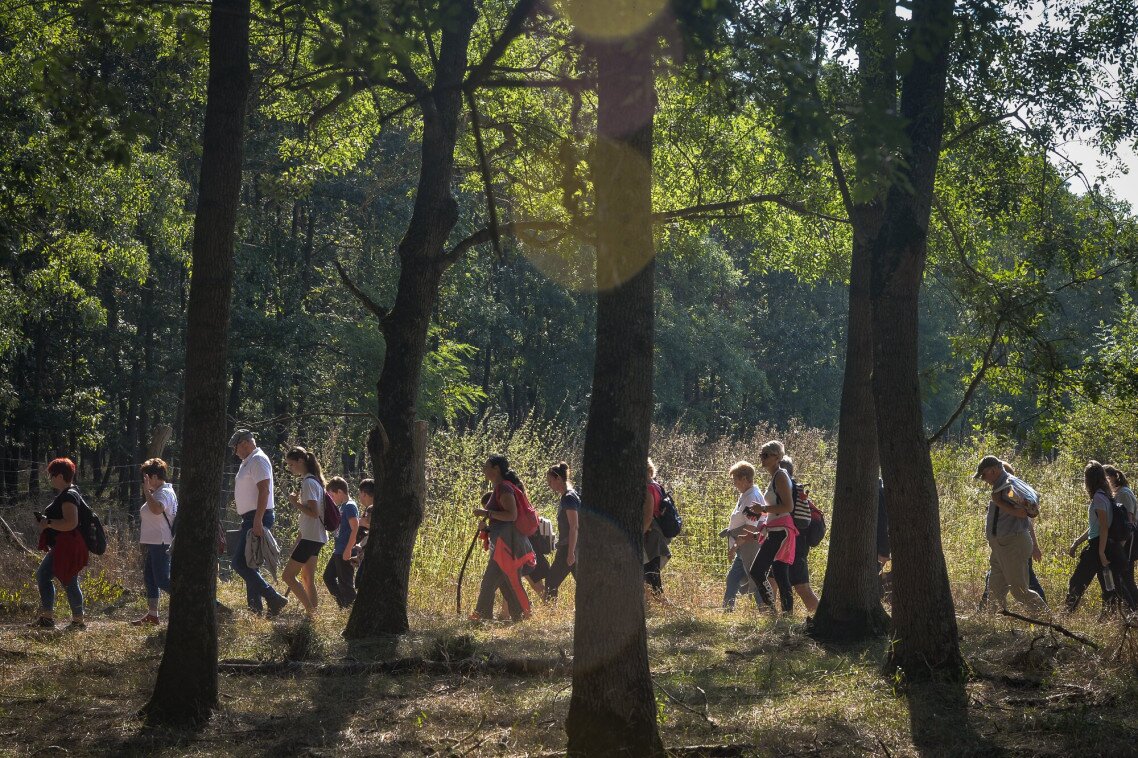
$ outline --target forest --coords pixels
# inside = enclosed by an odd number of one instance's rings
[[[1136,693],[1138,619],[1089,595],[1079,613],[1059,616],[1080,532],[1100,534],[1080,474],[1092,459],[1130,472],[1138,462],[1138,215],[1113,181],[1130,170],[1120,150],[1138,145],[1138,5],[1132,0],[892,0],[112,0],[0,0],[0,664],[6,683],[0,713],[20,755],[58,744],[71,752],[254,753],[273,750],[374,754],[764,755],[1127,754],[1138,737],[1125,705]],[[301,483],[289,449],[306,448],[356,496],[361,480],[374,480],[375,508],[350,610],[328,599],[305,615],[297,592],[276,620],[247,614],[230,544],[218,559],[217,531],[247,539],[240,500],[241,430],[251,430],[271,464],[282,566],[306,515],[288,502]],[[546,470],[567,460],[582,508],[573,588],[517,624],[468,622],[480,576],[497,559],[475,548],[476,510],[497,453],[519,473],[539,516],[561,513]],[[767,441],[781,439],[829,527],[806,561],[815,598],[769,614],[744,603],[729,617],[720,610],[735,461],[753,461],[760,492],[778,476],[759,463]],[[24,628],[37,609],[37,522],[56,485],[47,463],[74,460],[74,482],[107,528],[108,546],[81,574],[89,627],[81,638]],[[1036,569],[1055,615],[983,613],[989,550],[978,462],[991,453],[1037,490]],[[122,625],[144,602],[139,541],[152,494],[139,465],[163,458],[179,505],[159,628],[122,635]],[[685,521],[662,574],[666,601],[645,589],[644,462],[651,457]],[[892,554],[878,565],[879,477]],[[1075,141],[1102,156],[1095,166],[1071,157]],[[77,731],[52,725],[69,711],[82,712]]]

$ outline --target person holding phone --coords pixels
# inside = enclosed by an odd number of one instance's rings
[[[139,511],[140,531],[140,542],[143,553],[143,573],[148,609],[145,615],[131,622],[132,626],[153,626],[159,624],[159,607],[160,591],[170,592],[170,556],[169,549],[173,539],[174,524],[178,508],[177,498],[173,488],[168,481],[169,475],[167,463],[159,458],[152,458],[141,464],[142,490],[145,499]]]

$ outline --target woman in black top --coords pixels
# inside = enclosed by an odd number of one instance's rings
[[[67,457],[52,460],[47,469],[51,484],[57,495],[43,514],[36,514],[40,532],[39,547],[47,553],[36,573],[36,578],[41,600],[40,614],[32,626],[54,628],[54,609],[56,594],[54,579],[58,578],[64,588],[72,614],[71,629],[84,629],[84,600],[79,581],[79,575],[88,560],[88,549],[78,529],[81,497],[72,484],[76,470],[75,464]]]
[[[560,585],[570,573],[575,573],[577,540],[579,531],[578,524],[578,515],[581,504],[580,496],[572,486],[569,467],[566,462],[562,461],[547,470],[547,486],[561,497],[557,514],[558,540],[555,556],[546,581],[546,598],[555,600]]]

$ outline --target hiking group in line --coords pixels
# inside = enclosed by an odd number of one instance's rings
[[[262,566],[275,572],[281,552],[272,531],[276,505],[272,464],[250,430],[238,429],[228,443],[241,462],[234,484],[234,505],[242,522],[230,560],[245,585],[249,612],[278,616],[292,593],[309,618],[315,615],[319,600],[315,579],[319,555],[328,541],[334,544],[321,578],[339,607],[348,609],[356,597],[355,577],[367,538],[375,497],[375,481],[366,478],[358,485],[358,504],[342,476],[326,479],[315,454],[296,446],[284,456],[289,473],[301,480],[299,490],[289,495],[288,504],[299,511],[298,537],[282,573],[289,592],[282,596],[261,574]],[[724,611],[733,611],[738,594],[751,594],[757,607],[790,614],[795,594],[812,614],[820,601],[810,585],[808,555],[825,534],[825,522],[804,485],[794,479],[794,463],[779,440],[762,445],[759,468],[742,459],[727,471],[738,497],[720,536],[726,538],[729,565],[722,602]],[[471,621],[493,620],[495,596],[502,594],[510,618],[521,621],[532,613],[526,582],[541,599],[553,601],[567,576],[575,573],[582,500],[571,482],[569,465],[562,461],[546,470],[546,485],[559,499],[555,525],[535,512],[525,485],[503,455],[489,456],[481,472],[491,488],[473,512],[488,559]],[[1123,605],[1130,611],[1138,610],[1138,591],[1134,577],[1134,533],[1138,518],[1138,502],[1123,471],[1091,460],[1085,468],[1087,528],[1069,547],[1071,558],[1085,541],[1069,581],[1064,610],[1074,613],[1090,581],[1098,578],[1105,610]],[[1001,459],[988,455],[981,458],[974,477],[992,487],[984,523],[990,564],[984,597],[1006,610],[1008,593],[1035,615],[1050,611],[1031,564],[1042,557],[1033,524],[1039,513],[1039,495]],[[40,548],[46,554],[36,574],[42,609],[32,625],[54,628],[55,580],[63,587],[72,615],[69,629],[86,628],[80,576],[91,552],[101,554],[107,545],[101,524],[74,484],[76,466],[69,458],[57,458],[45,468],[56,496],[43,513],[36,513]],[[144,498],[138,519],[147,612],[131,624],[139,626],[158,625],[160,592],[170,590],[170,547],[176,535],[178,505],[166,462],[154,457],[141,465]],[[665,603],[663,572],[671,556],[670,542],[682,531],[682,520],[672,495],[658,482],[655,464],[647,459],[643,513],[642,565],[647,598]],[[889,559],[887,532],[879,522],[877,552],[881,566]],[[755,479],[761,471],[768,483],[763,492]],[[219,535],[219,552],[224,551],[224,535]]]

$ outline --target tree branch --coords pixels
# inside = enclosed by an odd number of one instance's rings
[[[471,71],[467,78],[465,86],[471,90],[481,85],[482,81],[504,53],[513,40],[520,36],[524,25],[536,6],[536,0],[518,0],[511,12],[501,33],[481,60]]]
[[[993,365],[992,355],[998,342],[1003,325],[1003,317],[997,323],[984,354],[981,366],[971,380],[961,401],[945,423],[929,438],[929,445],[933,444],[943,436],[964,411],[976,391],[982,382],[987,370]]]
[[[942,147],[942,151],[946,151],[952,148],[962,141],[976,132],[996,123],[1006,120],[1018,117],[1023,106],[1022,105],[1013,110],[1005,113],[995,114],[986,118],[980,119],[970,124],[963,128],[944,143]]]
[[[691,219],[711,213],[734,210],[744,207],[764,203],[772,203],[801,214],[837,223],[849,224],[851,220],[808,209],[803,203],[792,200],[780,194],[759,194],[725,202],[700,204],[694,206],[655,213],[652,217],[654,222]]]
[[[387,309],[379,305],[365,293],[350,279],[342,265],[338,259],[333,259],[333,263],[343,284],[382,324],[389,312]]]
[[[467,87],[465,91],[468,104],[471,114],[471,122],[479,164],[480,171],[483,181],[490,224],[489,228],[492,242],[496,254],[499,259],[503,258],[501,247],[497,212],[489,164],[482,135],[479,113],[475,100],[473,87]]]
[[[1068,637],[1091,647],[1097,650],[1099,646],[1094,641],[1068,630],[1061,625],[1020,615],[1011,611],[1003,610],[1002,615],[1023,621],[1055,630]]]

